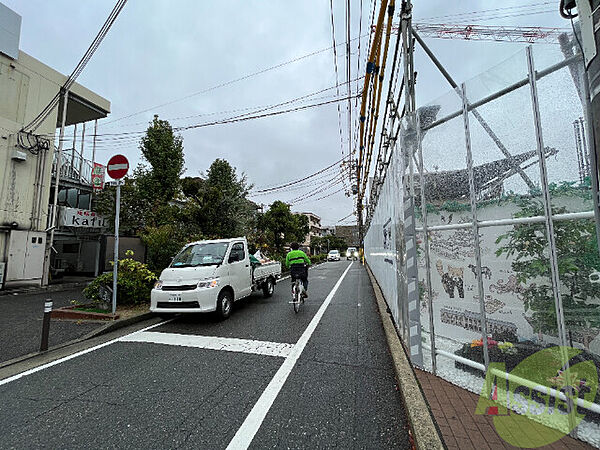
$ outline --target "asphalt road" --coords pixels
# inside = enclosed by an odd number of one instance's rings
[[[120,338],[35,371],[0,380],[0,447],[5,448],[240,448],[410,448],[406,418],[396,386],[392,364],[369,280],[363,266],[343,261],[319,266],[310,271],[310,298],[297,315],[289,303],[289,280],[277,285],[274,296],[268,299],[258,295],[237,303],[233,315],[222,323],[209,315],[181,317],[138,332],[124,331]]]
[[[70,305],[72,300],[86,303],[81,288],[66,291],[31,294],[24,293],[15,295],[6,295],[0,296],[0,363],[38,351],[40,347],[44,304],[45,300],[50,297],[53,301],[53,307],[57,308]],[[103,324],[101,323],[66,321],[52,320],[49,335],[49,346],[51,347],[77,339],[89,333]]]

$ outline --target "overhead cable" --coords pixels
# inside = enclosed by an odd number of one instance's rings
[[[118,0],[112,11],[86,52],[77,65],[71,74],[47,106],[28,124],[23,127],[21,131],[35,131],[51,113],[55,107],[59,104],[60,98],[63,93],[68,91],[87,65],[93,55],[100,45],[128,0]]]
[[[218,84],[174,100],[169,101],[158,105],[147,108],[143,110],[104,122],[104,125],[106,125],[119,121],[160,108],[200,95],[228,86],[250,78],[282,67],[322,53],[331,50],[333,47],[328,47],[304,55],[252,73],[246,75],[241,77]],[[351,40],[359,40],[365,37],[360,35]]]

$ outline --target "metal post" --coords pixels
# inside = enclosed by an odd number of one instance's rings
[[[433,308],[433,295],[431,269],[430,248],[428,236],[427,208],[426,201],[424,175],[424,164],[423,159],[420,122],[418,113],[417,115],[417,124],[418,162],[420,181],[421,206],[423,230],[423,243],[425,256],[426,270],[426,276],[428,299],[430,339],[430,344],[432,363],[432,371],[434,375],[437,373],[437,364],[435,338],[435,330]]]
[[[583,81],[582,86],[584,94],[584,98],[586,99],[584,111],[586,127],[584,125],[584,144],[590,144],[585,146],[585,151],[584,156],[588,161],[588,169],[591,182],[592,194],[594,211],[596,226],[596,236],[599,247],[598,249],[600,253],[600,199],[598,177],[598,165],[597,156],[595,148],[595,141],[591,100],[590,101],[589,82],[587,75]]]
[[[96,141],[98,125],[98,119],[96,119],[94,125],[93,147],[92,148],[92,175],[93,173],[95,160],[96,152]],[[90,195],[90,208],[91,210],[92,202],[95,190],[92,186],[92,191]]]
[[[51,299],[46,299],[44,306],[44,311],[42,333],[40,351],[46,351],[48,348],[49,336],[50,322],[53,303]]]
[[[71,156],[71,163],[69,172],[70,178],[74,178],[73,174],[74,172],[74,161],[75,155],[76,149],[75,151],[76,146],[77,128],[77,123],[74,124],[73,136],[73,140]]]
[[[537,90],[537,76],[535,69],[532,46],[527,46],[526,52],[528,67],[528,72],[535,129],[541,181],[546,229],[550,254],[550,258],[551,280],[555,303],[555,310],[557,318],[557,324],[562,356],[562,365],[568,377],[569,371],[569,357],[566,350],[568,343],[564,318],[564,313],[562,299],[560,289],[560,280],[558,266],[558,261],[555,237],[553,225],[551,199],[548,184],[548,179],[545,155],[544,154],[544,146],[538,95]],[[569,427],[572,430],[571,435],[575,437],[577,432],[573,414],[569,413],[568,417]]]
[[[528,66],[528,72],[535,128],[540,171],[540,179],[542,187],[543,201],[547,235],[550,253],[550,263],[552,287],[554,296],[557,319],[558,332],[561,346],[567,346],[568,344],[564,319],[564,314],[562,300],[560,290],[560,283],[558,267],[558,262],[552,216],[552,209],[550,195],[548,185],[548,179],[542,131],[541,120],[537,90],[537,82],[533,57],[532,47],[528,46],[526,50]]]
[[[57,206],[59,190],[59,185],[62,166],[62,151],[63,147],[64,131],[66,120],[66,116],[68,97],[68,90],[63,93],[63,106],[61,124],[59,136],[59,143],[56,164],[54,194],[52,212],[52,217],[50,227],[50,237],[46,251],[45,258],[43,278],[43,285],[48,285],[48,278],[50,267],[50,260],[51,252],[53,249],[56,224]]]
[[[79,176],[79,181],[82,181],[82,173],[84,156],[84,142],[86,126],[86,124],[84,121],[82,131],[81,148],[78,178]]]
[[[116,198],[115,227],[114,257],[113,276],[113,282],[112,305],[112,314],[114,315],[116,312],[117,290],[118,264],[119,238],[119,225],[120,203],[120,187],[121,181],[117,179]]]
[[[473,169],[473,163],[471,143],[470,128],[468,112],[468,102],[466,92],[466,84],[463,83],[461,87],[462,92],[459,94],[462,96],[463,114],[465,136],[466,158],[469,183],[472,223],[472,228],[475,250],[476,276],[478,284],[478,289],[480,309],[480,315],[484,362],[486,371],[489,365],[489,358],[487,328],[487,321],[485,309],[485,301],[483,279],[481,269],[481,254],[479,234],[479,227],[477,219],[477,211],[475,183]]]

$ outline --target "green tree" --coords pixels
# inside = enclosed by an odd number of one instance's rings
[[[275,201],[270,207],[268,211],[261,216],[258,221],[258,228],[264,233],[264,237],[271,245],[274,250],[279,253],[283,252],[283,246],[287,243],[294,241],[303,242],[309,231],[308,219],[306,216],[292,213],[289,205],[281,201]]]
[[[212,164],[204,177],[192,178],[184,178],[181,183],[182,191],[189,202],[187,211],[189,219],[196,223],[206,236],[223,238],[241,236],[249,233],[255,228],[256,212],[257,206],[246,198],[251,187],[248,183],[245,175],[238,176],[235,169],[225,159],[217,159]]]
[[[596,335],[600,326],[600,306],[589,300],[600,298],[600,284],[591,282],[590,275],[600,269],[600,259],[594,221],[590,220],[554,221],[554,230],[558,260],[558,268],[561,286],[561,291],[566,327],[572,334],[573,340],[581,341],[587,349],[590,339]],[[544,223],[517,224],[507,233],[498,237],[496,244],[505,243],[496,252],[497,256],[505,255],[513,258],[512,269],[516,272],[518,281],[522,283],[531,283],[523,291],[524,310],[532,312],[531,323],[535,332],[551,335],[557,335],[556,313],[551,282],[550,262],[548,256],[548,243]],[[544,215],[544,209],[541,201],[527,198],[517,201],[521,209],[514,217],[528,217]],[[568,212],[565,207],[552,207],[554,215]]]
[[[196,235],[192,235],[189,228],[183,227],[180,221],[168,224],[164,224],[156,227],[148,227],[142,232],[141,237],[147,248],[147,259],[149,268],[157,274],[170,264],[172,257],[176,255],[186,243],[203,238],[200,234]]]
[[[311,240],[310,245],[312,253],[318,253],[322,251],[326,251],[336,249],[342,252],[347,249],[347,244],[344,238],[332,235],[326,235],[328,236],[316,237],[312,237]]]
[[[180,189],[180,177],[183,173],[184,158],[182,137],[174,135],[171,126],[167,121],[161,120],[155,115],[144,136],[141,140],[139,146],[145,162],[150,164],[141,164],[136,167],[130,177],[127,177],[121,187],[121,201],[120,226],[125,234],[138,234],[148,226],[158,226],[175,221],[178,207],[172,203]],[[115,200],[115,187],[109,186],[99,193],[96,200],[97,211],[109,218],[114,224]]]
[[[175,135],[169,122],[165,120],[160,120],[156,114],[146,133],[141,139],[139,147],[145,160],[149,163],[150,167],[142,165],[137,176],[138,186],[143,195],[153,204],[163,204],[173,200],[180,188],[180,178],[184,171],[184,163],[183,140],[180,136]]]
[[[121,189],[120,216],[120,234],[125,235],[136,236],[144,227],[146,223],[146,218],[151,207],[147,199],[142,196],[136,184],[136,170],[133,175],[122,180]],[[95,204],[94,209],[100,214],[107,218],[109,222],[110,229],[114,231],[114,225],[116,194],[116,186],[107,186],[95,196],[94,201]]]

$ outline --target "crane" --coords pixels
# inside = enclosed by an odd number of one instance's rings
[[[478,41],[541,43],[558,44],[558,36],[571,31],[567,28],[535,27],[486,26],[488,25],[464,24],[449,24],[419,23],[413,23],[413,27],[421,36],[426,37],[445,39],[458,39]],[[398,28],[395,24],[391,29],[397,33]]]

